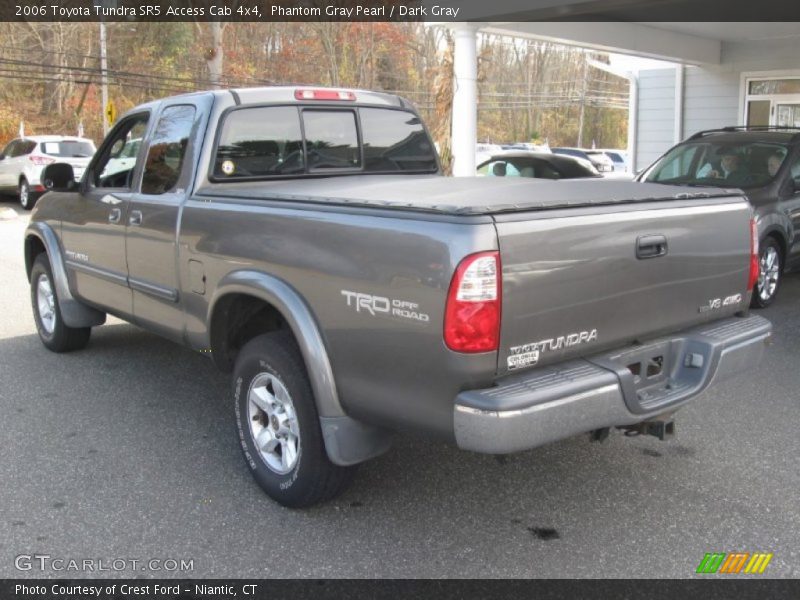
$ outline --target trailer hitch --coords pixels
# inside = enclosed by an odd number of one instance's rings
[[[627,426],[621,427],[626,437],[634,437],[640,435],[652,435],[662,441],[669,437],[675,436],[675,424],[673,420],[658,419],[654,419]]]

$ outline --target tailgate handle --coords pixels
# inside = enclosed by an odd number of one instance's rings
[[[636,255],[638,259],[654,258],[666,255],[668,250],[668,246],[666,236],[662,235],[646,235],[637,238],[636,249]]]

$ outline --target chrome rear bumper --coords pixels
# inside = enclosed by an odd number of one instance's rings
[[[607,427],[631,425],[675,410],[699,394],[713,382],[757,366],[760,362],[772,328],[771,323],[762,317],[752,316],[726,319],[627,348],[503,378],[492,388],[462,392],[457,396],[454,411],[454,428],[457,445],[463,449],[487,453],[507,453],[524,450],[581,433]],[[658,364],[660,358],[662,369],[648,377],[648,364]]]

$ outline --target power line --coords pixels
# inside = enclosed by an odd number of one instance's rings
[[[178,88],[184,91],[195,91],[204,87],[208,87],[212,84],[208,79],[177,77],[139,73],[115,69],[108,69],[108,75],[119,80],[142,80],[147,81],[158,80],[193,86],[193,89]],[[99,67],[77,66],[64,65],[6,58],[0,58],[0,64],[4,64],[28,67],[34,67],[49,71],[67,72],[68,75],[74,72],[94,74],[100,75],[102,71]],[[230,85],[242,84],[243,80],[239,78],[228,77],[223,79]],[[270,80],[250,78],[254,81],[258,81],[263,85],[271,84]]]

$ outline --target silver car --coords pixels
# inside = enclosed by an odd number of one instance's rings
[[[96,149],[93,142],[86,138],[52,135],[41,135],[14,139],[7,145],[0,156],[0,192],[16,194],[23,208],[30,210],[38,198],[45,190],[40,178],[41,173],[45,166],[56,162],[69,163],[73,168],[76,180],[80,179]]]

